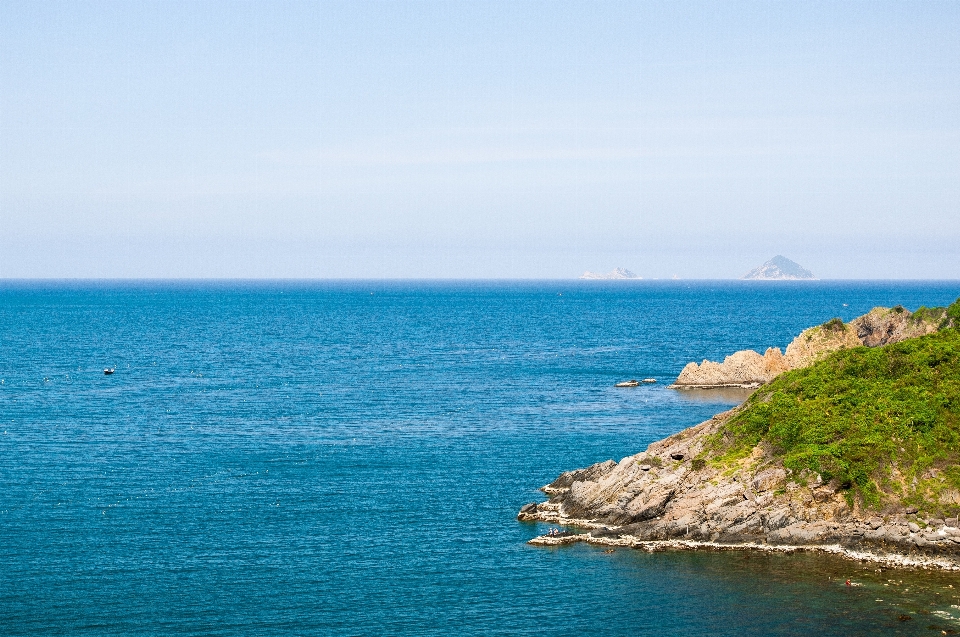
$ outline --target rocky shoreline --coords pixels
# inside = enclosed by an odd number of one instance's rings
[[[960,520],[927,518],[922,511],[900,506],[879,512],[862,509],[856,502],[850,504],[838,484],[824,483],[818,474],[792,476],[774,456],[757,447],[751,456],[730,467],[716,468],[697,459],[708,437],[718,433],[735,409],[651,445],[643,453],[561,474],[554,482],[541,488],[550,500],[523,506],[517,517],[519,521],[537,521],[581,529],[585,532],[533,538],[530,545],[553,546],[579,542],[657,550],[711,550],[818,551],[900,567],[916,567],[960,570]]]

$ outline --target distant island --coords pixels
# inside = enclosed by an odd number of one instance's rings
[[[633,279],[638,280],[643,278],[628,270],[619,267],[608,273],[604,274],[587,271],[578,278],[588,280],[620,280]]]
[[[745,280],[813,280],[816,278],[812,272],[804,268],[795,262],[781,255],[777,255],[757,268],[755,268],[741,278]]]
[[[837,318],[803,332],[795,341],[794,359],[748,379],[764,382],[743,405],[651,445],[642,453],[564,473],[543,489],[550,501],[524,505],[517,519],[570,525],[590,532],[565,531],[537,537],[529,543],[548,546],[577,542],[648,549],[747,549],[777,551],[818,550],[895,566],[923,566],[960,571],[960,298],[948,308],[878,308],[847,324]]]

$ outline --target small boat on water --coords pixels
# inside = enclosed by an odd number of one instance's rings
[[[615,384],[615,387],[621,388],[636,387],[640,385],[639,381],[633,379],[621,382]]]
[[[652,384],[652,383],[656,383],[658,381],[654,378],[646,378],[642,380],[643,383]]]
[[[104,370],[104,374],[106,375],[110,375],[114,373],[115,371],[115,367],[111,368],[105,368]]]

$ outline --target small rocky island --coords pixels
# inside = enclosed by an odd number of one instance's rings
[[[761,385],[743,405],[651,445],[643,453],[565,473],[542,489],[550,500],[523,506],[518,516],[520,521],[538,521],[580,528],[580,532],[540,536],[529,542],[538,546],[580,542],[655,550],[669,548],[753,549],[781,551],[820,550],[897,566],[923,566],[960,569],[960,354],[960,299],[948,308],[921,309],[911,313],[902,308],[880,308],[846,325],[837,318],[816,328],[797,367],[782,369]]]
[[[589,271],[584,272],[579,278],[583,280],[639,280],[643,278],[627,269],[619,267],[608,273],[597,273]]]
[[[781,255],[777,255],[762,265],[752,270],[741,278],[745,280],[814,280],[815,277],[812,272],[804,268],[795,262]]]

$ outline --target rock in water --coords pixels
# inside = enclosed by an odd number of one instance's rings
[[[781,255],[777,255],[762,265],[752,270],[741,278],[747,280],[811,280],[815,279],[813,273],[791,260]]]

